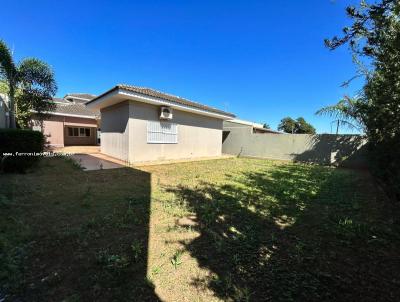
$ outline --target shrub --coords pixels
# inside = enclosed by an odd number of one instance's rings
[[[0,169],[5,172],[25,172],[28,168],[32,167],[39,158],[38,156],[16,156],[16,154],[27,153],[38,153],[43,152],[45,139],[43,134],[39,131],[15,129],[0,129],[0,156],[1,162]]]
[[[391,140],[388,140],[377,143],[369,143],[369,156],[370,160],[371,172],[383,183],[383,187],[389,195],[391,197],[395,200],[400,201],[400,162],[399,158],[400,150],[400,137],[395,137]]]
[[[343,29],[344,35],[325,41],[327,46],[331,49],[335,49],[344,44],[349,45],[358,67],[358,74],[352,79],[362,76],[366,77],[362,91],[358,94],[360,100],[357,104],[357,119],[365,125],[366,133],[368,138],[372,172],[385,186],[388,192],[398,201],[400,200],[400,162],[399,158],[400,144],[400,68],[399,60],[400,54],[399,40],[400,34],[400,4],[399,0],[362,1],[358,7],[350,6],[346,9],[347,14],[352,20],[352,24]]]

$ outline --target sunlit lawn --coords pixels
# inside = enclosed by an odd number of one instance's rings
[[[29,301],[322,301],[398,301],[400,296],[400,233],[398,208],[386,201],[365,171],[353,171],[275,161],[236,158],[219,160],[144,167],[84,172],[65,159],[45,159],[36,170],[24,175],[0,175],[0,295],[8,294],[8,300]]]

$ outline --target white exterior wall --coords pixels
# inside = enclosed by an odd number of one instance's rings
[[[129,125],[130,121],[129,117],[131,104],[128,102],[124,102],[113,106],[105,108],[101,110],[101,152],[103,153],[119,159],[129,161]]]
[[[176,159],[189,159],[199,157],[207,157],[220,156],[222,152],[222,136],[223,120],[177,110],[173,109],[173,118],[170,122],[178,124],[178,144],[161,144],[147,143],[147,121],[151,120],[155,121],[159,121],[159,107],[154,105],[131,101],[133,112],[131,119],[131,131],[129,135],[130,143],[130,154],[129,158],[130,162],[137,162]]]
[[[222,152],[222,134],[223,122],[221,119],[180,111],[175,109],[173,112],[173,118],[172,123],[176,123],[178,128],[178,144],[161,144],[147,143],[147,122],[150,120],[155,121],[159,121],[159,106],[152,105],[134,101],[127,101],[122,103],[102,109],[101,112],[101,152],[119,159],[126,160],[132,163],[137,162],[177,159],[188,159],[202,157],[209,157],[220,156]]]

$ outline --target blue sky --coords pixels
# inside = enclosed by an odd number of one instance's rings
[[[316,127],[319,132],[331,132],[330,119],[315,116],[314,112],[322,106],[337,102],[345,94],[352,95],[358,91],[362,83],[358,82],[345,89],[340,87],[341,83],[354,75],[355,71],[351,56],[346,47],[333,52],[324,47],[323,39],[340,33],[340,29],[350,23],[343,12],[346,5],[356,2],[352,0],[256,1],[223,0],[205,1],[178,0],[162,1],[2,1],[2,13],[0,35],[13,49],[16,60],[33,56],[48,62],[54,69],[59,88],[57,95],[62,96],[69,92],[101,93],[118,83],[123,83],[149,87],[233,112],[240,118],[260,122],[267,122],[275,129],[281,118],[288,116],[297,117],[302,116]]]

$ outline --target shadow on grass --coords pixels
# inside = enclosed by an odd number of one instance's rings
[[[299,162],[318,163],[316,164],[330,165],[332,164],[337,166],[353,168],[360,168],[364,169],[368,167],[367,151],[366,138],[360,135],[341,135],[322,134],[318,135],[314,135],[310,136],[310,144],[309,149],[301,153],[292,154],[294,160]]]
[[[181,242],[190,254],[197,259],[201,267],[209,269],[214,275],[208,279],[192,280],[196,286],[211,289],[220,299],[239,301],[397,301],[400,295],[398,274],[400,263],[397,253],[399,247],[398,226],[390,217],[393,213],[380,208],[373,189],[365,191],[369,180],[368,176],[346,171],[303,165],[280,165],[263,172],[250,172],[227,176],[228,181],[218,184],[204,182],[196,187],[171,187],[167,190],[184,200],[196,217],[200,236],[189,243]]]
[[[151,175],[143,171],[127,168],[85,172],[61,159],[43,162],[39,170],[32,174],[0,176],[3,181],[0,185],[0,194],[10,202],[10,206],[2,209],[0,228],[0,253],[2,257],[0,261],[0,276],[1,294],[8,293],[8,301],[159,301],[152,284],[147,278],[147,264],[151,192]]]

